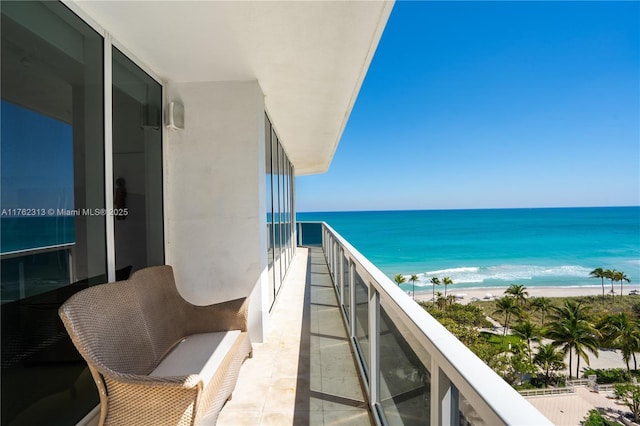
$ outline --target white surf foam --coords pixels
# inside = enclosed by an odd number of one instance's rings
[[[560,278],[589,278],[590,269],[576,265],[547,266],[529,265],[497,265],[499,266],[479,267],[460,267],[428,271],[417,275],[420,280],[416,282],[416,286],[423,287],[429,287],[432,285],[430,281],[432,277],[437,277],[441,279],[444,277],[450,277],[454,283],[461,284],[481,284],[488,281],[528,281],[538,278],[550,279],[555,277]],[[411,276],[406,276],[407,279]]]

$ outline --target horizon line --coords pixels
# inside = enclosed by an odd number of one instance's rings
[[[605,205],[583,206],[548,206],[526,207],[489,207],[467,208],[427,208],[405,209],[385,209],[359,210],[338,210],[316,211],[296,211],[296,213],[350,213],[373,212],[407,212],[430,211],[458,211],[481,210],[531,210],[554,209],[583,209],[606,208],[640,208],[640,204],[634,205]]]

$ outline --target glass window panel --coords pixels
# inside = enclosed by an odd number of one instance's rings
[[[293,195],[292,176],[292,167],[269,119],[265,113],[265,132],[269,136],[265,138],[267,169],[267,190],[268,232],[270,240],[268,247],[272,255],[270,260],[273,264],[274,286],[274,293],[277,295],[293,257],[294,247],[294,218],[292,202]]]
[[[295,213],[292,200],[294,188],[293,185],[293,179],[291,164],[288,160],[287,164],[288,180],[289,193],[288,194],[289,216],[289,223],[290,245],[289,243],[290,258],[293,259],[295,243]]]
[[[292,257],[291,243],[292,245],[291,230],[291,217],[290,194],[291,188],[290,184],[289,163],[288,159],[285,152],[285,162],[284,166],[285,178],[285,185],[286,189],[285,194],[285,207],[286,215],[285,219],[286,229],[286,249],[287,253],[288,263],[290,265]]]
[[[286,172],[287,168],[287,161],[286,154],[282,148],[281,152],[282,158],[282,170],[281,170],[283,181],[283,191],[282,204],[283,214],[282,218],[283,240],[283,256],[285,259],[285,275],[290,261],[290,253],[288,249],[290,243],[288,222],[289,220],[288,200],[289,196],[288,187],[288,176]]]
[[[291,237],[291,247],[292,257],[294,256],[296,243],[295,236],[296,229],[295,208],[294,202],[295,182],[295,177],[293,167],[289,161],[288,166],[289,166],[290,184],[290,190],[289,199],[290,207]]]
[[[459,393],[459,400],[460,422],[460,426],[468,426],[472,425],[477,426],[488,426],[487,421],[480,416],[474,408],[464,396],[462,393]]]
[[[341,246],[338,246],[338,250],[336,258],[336,279],[334,284],[336,288],[336,292],[339,293],[342,283],[343,276],[342,271],[342,261],[344,254],[343,255],[344,252]]]
[[[293,225],[294,227],[294,216],[293,205],[291,199],[293,195],[293,176],[291,173],[291,164],[287,157],[287,190],[287,211],[289,215],[287,222],[289,239],[288,249],[289,251],[289,259],[293,259],[293,246],[295,245],[294,232]]]
[[[268,296],[269,306],[272,307],[275,297],[274,270],[273,272],[274,258],[273,201],[272,149],[271,134],[271,124],[265,113],[265,144],[266,196],[267,224],[267,241],[268,281]]]
[[[297,224],[301,230],[302,237],[299,234],[298,238],[301,238],[301,245],[306,246],[322,246],[322,225],[318,222],[313,223],[311,222],[305,223],[301,222]]]
[[[105,208],[104,177],[104,133],[103,38],[59,2],[1,2],[1,95],[1,203],[4,213],[0,219],[1,235],[0,239],[2,319],[1,424],[75,424],[98,404],[98,395],[86,365],[73,346],[57,314],[58,307],[70,296],[87,286],[106,282],[106,260],[105,215],[94,214]]]
[[[395,324],[382,306],[380,312],[380,361],[380,401],[385,417],[389,424],[428,424],[430,420],[430,374],[425,364],[430,364],[430,357],[425,353],[416,354],[413,349],[411,335],[397,318]]]
[[[128,279],[130,273],[145,267],[164,264],[163,212],[162,203],[162,131],[161,127],[162,95],[162,87],[114,47],[112,54],[113,61],[113,136],[114,222],[116,265],[116,280]]]
[[[360,353],[361,358],[364,364],[364,369],[368,375],[369,355],[369,344],[368,313],[368,287],[357,271],[355,273],[355,292],[356,314],[355,329],[356,339]]]
[[[282,274],[281,249],[282,245],[280,221],[280,204],[279,200],[281,196],[280,186],[279,161],[279,143],[274,129],[272,128],[272,160],[273,172],[273,202],[274,206],[273,213],[274,245],[274,259],[275,293],[278,293],[282,280]]]
[[[278,209],[279,213],[279,225],[280,237],[281,267],[280,284],[283,280],[286,273],[287,266],[287,261],[285,249],[286,242],[285,238],[285,234],[284,215],[285,217],[284,201],[286,197],[285,190],[285,179],[283,171],[284,169],[284,153],[280,143],[278,140],[278,165],[279,187],[279,205]]]
[[[349,306],[350,308],[350,300],[351,296],[350,289],[350,267],[348,258],[346,256],[342,258],[343,266],[343,283],[344,287],[343,292],[344,297],[343,298],[344,311],[346,315],[347,321],[349,321],[350,313]]]

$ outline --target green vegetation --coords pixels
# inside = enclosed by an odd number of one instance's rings
[[[615,384],[614,389],[616,397],[622,401],[630,410],[634,417],[634,422],[638,422],[640,414],[640,386],[635,384],[627,383],[623,383],[621,384]]]
[[[524,285],[512,284],[507,289],[504,293],[505,295],[513,297],[519,306],[523,308],[527,305],[527,301],[528,293]]]
[[[445,290],[444,297],[447,298],[447,288],[448,286],[453,284],[453,282],[450,277],[444,277],[442,281],[443,285],[444,283]]]
[[[554,307],[562,306],[567,299],[581,304],[589,310],[591,316],[597,322],[607,315],[622,312],[630,314],[639,319],[640,315],[640,295],[627,295],[622,298],[615,297],[615,301],[609,294],[606,298],[608,302],[603,306],[601,296],[554,297],[550,298],[542,297],[530,298],[526,317],[538,326],[544,328]],[[482,309],[486,315],[493,318],[504,325],[505,318],[505,314],[495,313],[496,307],[496,302],[492,300],[490,301],[474,301],[471,304]],[[551,305],[542,309],[537,307],[539,303]],[[540,299],[546,299],[542,302],[539,302]]]
[[[505,296],[495,301],[495,305],[496,309],[493,313],[494,314],[504,315],[504,319],[503,342],[510,323],[510,319],[514,316],[519,316],[521,313],[521,309],[517,302],[516,298],[512,296]]]
[[[401,286],[399,285],[406,282],[406,281],[405,277],[401,274],[395,274],[394,279],[395,283],[399,286]]]
[[[587,351],[593,353],[597,358],[601,335],[592,322],[589,313],[589,309],[571,300],[566,300],[562,306],[558,307],[554,307],[554,311],[552,315],[553,321],[546,326],[545,337],[553,340],[552,345],[558,347],[565,353],[569,353],[569,374],[571,376],[573,356],[574,351],[577,355],[576,370],[576,378],[579,374],[580,358],[584,359],[588,365],[589,361]]]
[[[448,330],[469,347],[481,346],[486,343],[486,339],[481,338],[480,328],[491,328],[491,324],[486,318],[482,310],[477,307],[469,305],[463,305],[455,303],[448,306],[446,310],[441,307],[438,303],[420,302],[420,305],[436,319],[445,326]],[[442,298],[437,300],[443,300]]]
[[[625,382],[630,381],[632,377],[640,378],[640,371],[636,370],[625,371],[625,369],[618,368],[606,369],[589,369],[584,370],[583,377],[587,378],[591,375],[596,375],[596,382],[599,384],[609,384]]]
[[[440,285],[440,281],[438,277],[432,277],[430,281],[432,284],[432,292],[433,294],[432,301],[435,301],[435,287],[436,285]]]
[[[629,280],[624,273],[599,268],[592,271],[591,276],[600,278],[603,288],[603,296],[552,298],[541,297],[529,299],[525,285],[513,284],[507,288],[503,297],[492,301],[475,301],[468,305],[457,304],[452,296],[447,297],[435,291],[435,286],[444,283],[446,292],[448,278],[432,278],[434,302],[421,302],[422,307],[438,320],[511,385],[518,388],[525,388],[533,386],[548,386],[565,380],[559,373],[568,367],[570,378],[573,372],[578,377],[582,360],[589,364],[591,355],[597,357],[600,347],[621,350],[627,368],[604,372],[597,370],[589,370],[589,374],[597,374],[599,383],[628,382],[637,368],[636,353],[640,353],[640,297],[636,295],[614,297],[614,292],[608,297],[604,292],[604,278],[621,284],[621,294],[623,282]],[[480,330],[493,328],[487,317],[504,324],[504,330],[499,334]],[[568,366],[563,361],[568,353]],[[549,343],[539,343],[544,339]]]
[[[602,291],[602,302],[604,305],[605,301],[605,295],[604,278],[606,278],[606,274],[604,269],[600,267],[599,267],[590,272],[590,277],[595,278],[599,278],[601,279]]]
[[[460,325],[479,328],[487,328],[493,326],[486,318],[482,310],[475,306],[469,305],[454,304],[450,305],[446,311],[437,308],[437,304],[422,302],[421,305],[435,318],[439,320],[443,318],[449,318],[451,319]]]
[[[541,330],[534,324],[530,320],[525,320],[518,323],[513,329],[514,334],[522,339],[527,342],[527,350],[529,357],[530,361],[532,361],[532,354],[531,341],[537,341],[541,335]]]
[[[502,352],[506,352],[510,350],[510,348],[523,344],[523,339],[515,335],[507,335],[505,339],[493,333],[481,332],[480,336],[485,342],[495,346]]]
[[[540,327],[544,328],[545,324],[545,318],[547,313],[550,312],[552,305],[551,299],[544,297],[539,297],[534,299],[530,300],[529,307],[535,312],[539,312],[540,318]]]
[[[627,371],[630,375],[630,368],[629,363],[631,358],[633,358],[634,364],[634,369],[637,369],[636,352],[640,346],[640,329],[638,325],[638,320],[623,312],[608,315],[601,320],[598,328],[602,331],[603,343],[610,347],[619,348],[622,353],[623,359],[626,363]]]
[[[564,361],[564,354],[556,349],[553,344],[542,344],[539,348],[533,360],[534,364],[540,367],[544,374],[544,383],[547,388],[552,378],[552,372],[556,372],[567,367]]]
[[[622,424],[617,422],[609,420],[605,417],[596,409],[591,409],[588,414],[584,421],[582,423],[583,426],[617,426]]]
[[[419,280],[418,279],[417,275],[413,274],[412,274],[409,279],[409,280],[412,284],[412,297],[415,301],[415,282]]]

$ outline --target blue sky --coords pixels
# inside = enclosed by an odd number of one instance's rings
[[[396,3],[328,173],[296,178],[297,211],[381,210],[640,205],[640,2],[409,2],[401,1]]]

